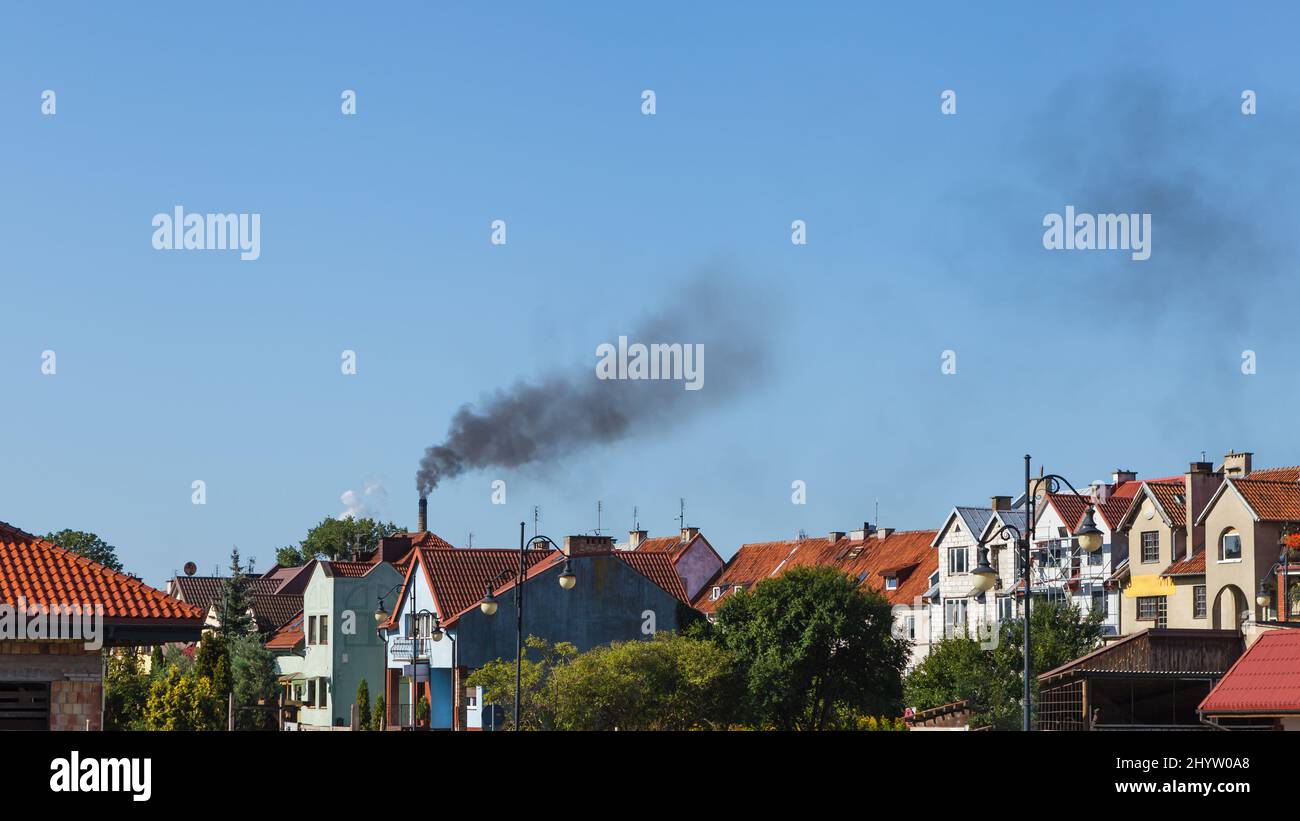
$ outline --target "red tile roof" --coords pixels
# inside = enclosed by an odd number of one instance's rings
[[[1300,482],[1300,466],[1268,468],[1256,470],[1252,470],[1246,478],[1275,481],[1296,482]]]
[[[659,552],[671,554],[675,559],[691,542],[683,542],[680,537],[655,537],[643,540],[634,550],[643,553]]]
[[[61,548],[53,543],[0,522],[0,603],[17,604],[20,597],[30,605],[102,605],[104,619],[116,621],[168,620],[201,624],[205,615],[203,611],[144,584],[140,581]]]
[[[376,567],[377,563],[361,561],[327,561],[322,563],[327,575],[349,578],[358,578],[363,577]]]
[[[1263,633],[1229,670],[1199,706],[1201,712],[1215,714],[1246,714],[1269,715],[1300,713],[1300,629],[1280,629]]]
[[[680,577],[674,567],[675,558],[668,552],[644,552],[617,550],[613,554],[683,603],[691,604]]]
[[[304,631],[303,627],[304,617],[303,611],[299,610],[292,619],[278,629],[265,644],[268,649],[275,650],[292,650],[304,641]]]
[[[1199,550],[1190,557],[1174,562],[1165,569],[1161,575],[1166,577],[1205,575],[1205,561],[1206,555],[1204,550]]]
[[[1228,480],[1262,521],[1300,521],[1300,482],[1290,481],[1279,481],[1254,478],[1256,474],[1252,473],[1250,478]]]
[[[1160,482],[1147,482],[1148,491],[1153,495],[1170,519],[1173,527],[1181,528],[1185,527],[1186,521],[1185,489],[1183,484],[1179,484]]]
[[[1069,530],[1073,532],[1083,517],[1091,502],[1087,497],[1068,493],[1052,493],[1047,495],[1047,502],[1053,506]]]
[[[707,613],[714,612],[738,584],[746,590],[766,578],[777,576],[792,566],[832,566],[855,577],[865,586],[883,593],[892,604],[910,604],[928,590],[930,577],[938,568],[938,553],[931,546],[937,530],[894,532],[882,539],[875,532],[862,539],[841,538],[834,542],[825,537],[743,545],[719,575],[702,589],[695,602],[696,608]],[[885,578],[892,575],[897,579],[897,589],[885,590]],[[721,594],[716,600],[711,595],[714,586],[721,587]]]
[[[519,564],[519,550],[495,548],[420,548],[419,553],[419,564],[425,569],[426,577],[435,598],[438,615],[445,621],[480,602],[485,594],[487,585],[509,570],[517,571]],[[526,560],[530,570],[555,551],[529,550]],[[410,573],[403,588],[401,601],[405,598]]]

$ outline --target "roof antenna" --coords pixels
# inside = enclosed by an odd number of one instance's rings
[[[684,511],[685,501],[684,497],[679,498],[679,530],[684,528]]]
[[[636,506],[634,506],[634,526],[633,530],[638,531],[640,530],[639,523],[639,508]]]
[[[875,510],[874,514],[875,518],[874,520],[878,528],[880,526],[879,509],[879,499],[877,496],[875,499]]]
[[[595,535],[599,536],[602,532],[601,520],[603,511],[603,502],[599,500],[597,502],[597,527],[595,531]]]
[[[533,508],[534,528],[534,537],[538,536],[538,525],[540,518],[540,506],[535,505]]]
[[[473,546],[474,532],[469,530],[468,537],[468,547],[472,548]]]

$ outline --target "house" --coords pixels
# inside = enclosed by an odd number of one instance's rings
[[[1008,496],[993,496],[989,507],[959,506],[953,507],[932,542],[937,561],[938,585],[934,616],[931,621],[932,641],[958,636],[974,638],[991,635],[999,622],[1017,617],[1021,611],[1018,596],[1021,563],[1014,541],[1014,532],[1025,533],[1024,497],[1014,500]],[[975,594],[973,570],[980,560],[978,546],[982,540],[988,548],[988,562],[998,572],[993,589],[983,594]],[[1002,527],[1014,528],[1012,539],[1000,538]]]
[[[1150,730],[1203,729],[1197,710],[1211,690],[1241,656],[1243,640],[1239,633],[1223,630],[1147,628],[1121,638],[1068,663],[1039,675],[1038,730]]]
[[[685,588],[688,598],[693,600],[710,580],[714,578],[726,563],[698,529],[694,527],[683,527],[679,536],[649,538],[644,530],[629,531],[629,542],[617,548],[642,552],[663,552],[668,555]]]
[[[1198,595],[1198,612],[1213,628],[1242,629],[1248,622],[1295,621],[1300,617],[1300,604],[1294,595],[1288,595],[1285,574],[1293,581],[1300,575],[1300,562],[1281,561],[1286,536],[1300,531],[1300,468],[1280,468],[1252,471],[1252,453],[1234,453],[1225,456],[1223,480],[1196,521],[1205,532],[1206,548],[1199,561],[1203,566],[1203,586]],[[1261,607],[1256,600],[1261,593],[1272,599],[1272,605]],[[1286,600],[1290,605],[1290,612],[1280,605]]]
[[[1134,634],[1150,628],[1202,629],[1206,627],[1204,589],[1204,530],[1193,523],[1216,489],[1220,477],[1209,462],[1193,462],[1185,477],[1143,481],[1117,526],[1118,531],[1126,535],[1129,551],[1127,566],[1116,580],[1123,586],[1120,620],[1124,634]]]
[[[1128,533],[1130,556],[1119,580],[1124,586],[1122,622],[1125,634],[1152,627],[1241,630],[1266,619],[1268,609],[1257,604],[1260,582],[1276,587],[1281,570],[1276,567],[1282,537],[1300,525],[1300,494],[1292,488],[1300,484],[1300,467],[1252,470],[1252,454],[1233,452],[1217,468],[1207,461],[1193,462],[1184,476],[1145,482],[1120,521],[1119,529]]]
[[[267,635],[275,630],[302,608],[301,592],[280,592],[286,580],[295,577],[303,568],[276,568],[266,575],[248,577],[251,602],[249,612],[260,634]],[[186,575],[173,577],[168,583],[168,594],[179,600],[198,607],[205,612],[205,628],[212,629],[220,628],[220,607],[222,592],[230,577]],[[286,570],[294,570],[291,575]]]
[[[484,728],[482,691],[464,684],[467,675],[495,659],[514,659],[516,647],[515,577],[519,570],[520,552],[516,549],[431,547],[413,551],[389,619],[381,627],[389,637],[386,689],[390,726],[410,726],[412,702],[427,702],[430,729],[479,729]],[[611,642],[651,638],[656,632],[682,629],[699,615],[691,608],[680,577],[668,551],[615,550],[612,537],[569,536],[562,550],[531,549],[527,552],[524,585],[523,633],[552,642],[570,642],[580,651]],[[577,579],[571,589],[562,588],[558,581],[567,563]],[[498,600],[497,612],[488,615],[480,605],[488,591]]]
[[[695,598],[694,607],[711,619],[728,597],[797,566],[830,566],[852,576],[861,585],[879,592],[894,606],[894,627],[896,635],[908,638],[913,644],[909,667],[915,664],[928,653],[932,635],[931,607],[938,594],[938,555],[931,545],[937,531],[897,531],[864,523],[861,529],[849,532],[831,531],[828,536],[742,545],[722,570]]]
[[[1202,721],[1224,729],[1257,729],[1300,730],[1300,630],[1289,628],[1265,631],[1238,659],[1197,707]]]
[[[105,648],[152,646],[165,643],[198,641],[205,612],[144,584],[139,579],[114,571],[13,526],[0,522],[0,730],[100,730],[103,725],[103,678]]]

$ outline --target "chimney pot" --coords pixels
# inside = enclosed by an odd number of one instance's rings
[[[428,529],[427,517],[428,505],[427,497],[420,496],[418,503],[417,532],[425,533]]]

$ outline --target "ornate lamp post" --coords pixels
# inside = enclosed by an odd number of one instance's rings
[[[988,562],[988,542],[995,538],[1014,542],[1022,557],[1022,577],[1024,588],[1023,645],[1023,730],[1032,730],[1031,713],[1032,680],[1030,615],[1031,609],[1031,545],[1034,528],[1034,501],[1031,485],[1031,457],[1024,456],[1026,530],[1025,534],[1013,525],[1005,525],[977,543],[978,563],[973,570],[973,592],[980,594],[992,589],[996,583],[997,572]],[[1096,552],[1103,545],[1104,535],[1096,525],[1093,517],[1094,507],[1089,503],[1086,513],[1073,535],[1078,538],[1080,547],[1090,553]],[[1062,483],[1077,495],[1082,496],[1067,479],[1054,473],[1039,479],[1038,487],[1045,493],[1056,493]]]
[[[514,702],[514,731],[520,731],[521,671],[523,635],[523,593],[524,581],[528,567],[527,558],[529,552],[537,545],[549,545],[554,550],[556,546],[554,542],[545,536],[535,536],[525,541],[525,522],[520,522],[520,539],[519,562],[517,573],[514,578],[514,601],[516,609],[516,668]],[[488,616],[494,616],[498,610],[498,602],[493,592],[496,586],[508,579],[511,571],[507,571],[488,583],[486,593],[480,604],[481,611]],[[572,569],[571,561],[567,557],[558,580],[561,589],[572,590],[576,584],[576,577]]]

